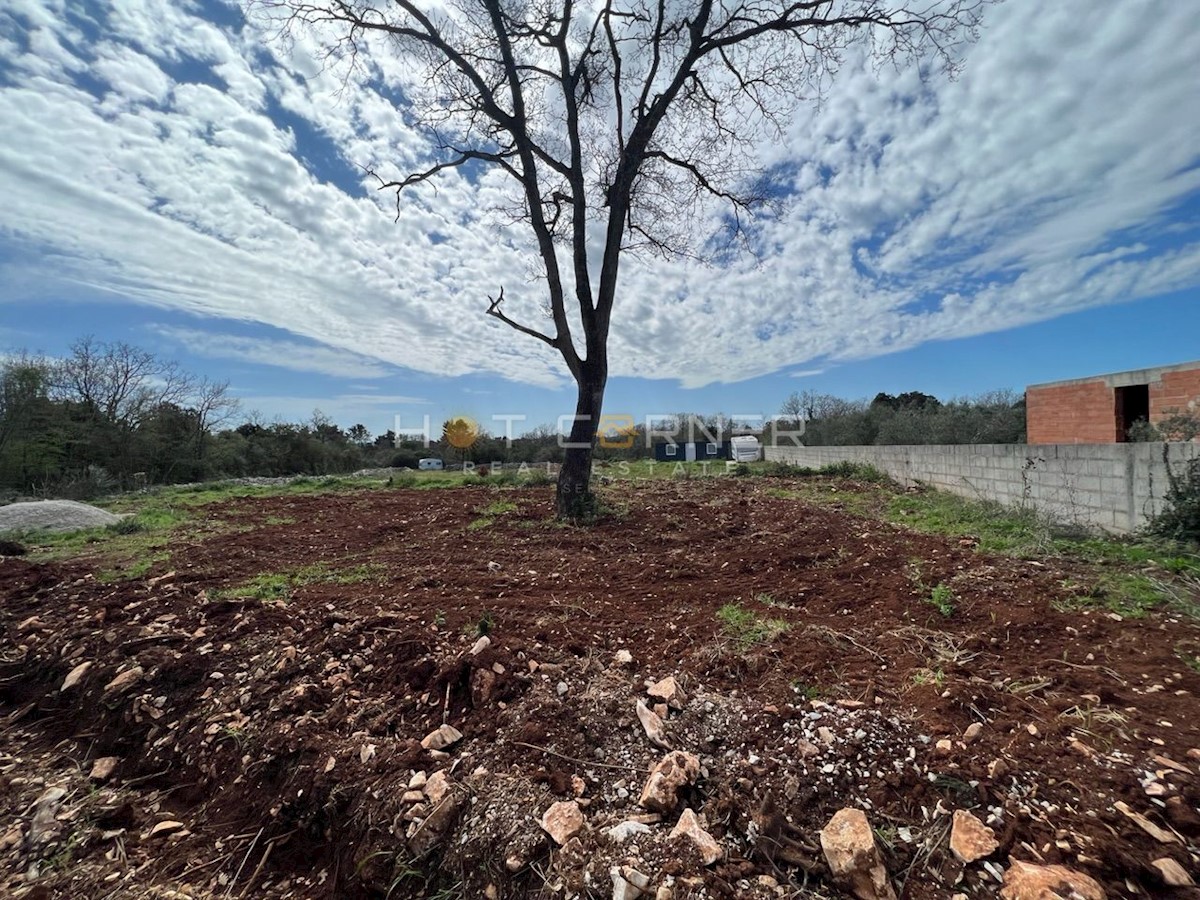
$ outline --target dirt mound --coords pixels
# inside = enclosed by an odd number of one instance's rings
[[[33,530],[44,530],[58,532],[67,532],[111,525],[120,521],[121,517],[91,505],[69,500],[46,500],[42,501],[19,502],[0,507],[0,533]]]
[[[956,540],[930,537],[776,496],[780,482],[718,481],[640,486],[630,511],[596,528],[563,528],[548,520],[547,490],[503,491],[511,512],[495,513],[496,490],[387,491],[249,499],[206,509],[210,533],[134,579],[101,583],[85,562],[51,565],[6,558],[0,571],[0,894],[61,897],[468,898],[572,897],[745,898],[840,896],[822,831],[845,806],[866,812],[883,876],[908,900],[993,895],[1015,860],[1068,867],[1123,895],[1128,884],[1148,896],[1169,896],[1164,873],[1193,868],[1200,827],[1195,698],[1200,678],[1174,652],[1197,635],[1194,625],[1165,615],[1136,622],[1067,608],[1068,584],[1084,574],[975,552]],[[971,812],[981,857],[966,863],[951,850],[951,830]],[[948,615],[928,603],[928,583],[953,584],[955,603]],[[287,589],[258,592],[267,574]]]

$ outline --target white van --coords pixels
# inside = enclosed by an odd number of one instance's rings
[[[419,460],[418,467],[421,470],[443,470],[443,461],[438,458],[423,458]]]
[[[761,446],[757,438],[752,435],[731,437],[729,445],[730,459],[737,462],[748,462],[760,460]]]

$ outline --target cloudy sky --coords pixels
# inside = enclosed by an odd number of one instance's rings
[[[432,189],[407,195],[399,211],[363,177],[362,164],[402,168],[428,159],[428,150],[382,84],[321,70],[313,42],[279,43],[235,6],[207,0],[5,0],[0,17],[0,346],[59,353],[79,335],[126,340],[179,360],[190,370],[230,380],[245,408],[295,418],[319,407],[344,425],[362,420],[374,432],[424,415],[523,413],[531,426],[570,411],[574,397],[564,369],[547,348],[484,316],[487,295],[503,284],[514,308],[534,318],[540,301],[523,237],[488,214],[490,182],[451,174]],[[768,250],[716,266],[635,259],[628,261],[615,313],[608,411],[642,415],[679,409],[772,414],[789,391],[809,388],[850,396],[921,389],[943,397],[1200,357],[1200,28],[1193,5],[1172,0],[1010,0],[991,9],[956,81],[848,63],[818,111],[799,110],[783,138],[759,149],[762,158],[789,164],[796,202],[770,226]]]

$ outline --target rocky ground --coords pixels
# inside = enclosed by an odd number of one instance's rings
[[[549,520],[549,489],[382,490],[256,498],[198,507],[203,537],[166,539],[169,559],[134,577],[100,576],[102,550],[67,561],[0,559],[0,895],[16,897],[502,898],[1047,897],[1194,897],[1200,833],[1200,674],[1186,664],[1200,644],[1195,621],[1167,611],[1132,620],[1076,601],[1099,575],[1082,564],[984,555],[970,535],[936,537],[785,496],[778,480],[724,478],[614,486],[609,499],[629,506],[595,528],[563,528]],[[936,585],[948,586],[941,608],[929,599]]]

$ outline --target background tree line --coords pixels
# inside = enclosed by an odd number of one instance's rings
[[[86,337],[75,342],[64,359],[19,352],[0,359],[0,489],[7,495],[86,497],[145,484],[182,483],[225,477],[339,474],[372,467],[417,467],[420,458],[437,457],[452,465],[463,461],[541,464],[562,462],[564,453],[556,427],[542,424],[509,442],[483,430],[467,450],[455,449],[446,440],[397,442],[391,430],[374,437],[362,423],[344,430],[318,410],[307,422],[265,421],[257,415],[243,417],[227,383],[194,376],[144,350],[122,342],[102,342]],[[770,442],[774,427],[794,429],[804,420],[805,445],[930,443],[1019,442],[1024,441],[1024,399],[1006,391],[946,402],[919,392],[854,401],[811,392],[793,393],[783,404],[777,426],[767,422],[764,439]],[[629,446],[599,446],[597,459],[638,459],[653,456],[644,421],[623,429],[610,429],[601,436]],[[694,440],[726,441],[734,431],[763,429],[763,422],[731,422],[728,416],[678,413],[674,423],[695,422]],[[670,418],[649,424],[654,431],[670,428]]]
[[[74,342],[65,358],[52,358],[21,351],[0,357],[0,497],[43,496],[85,498],[151,484],[184,483],[230,477],[340,474],[371,467],[417,467],[420,458],[438,457],[450,464],[461,460],[539,463],[562,461],[558,437],[552,426],[541,426],[507,444],[503,439],[484,433],[464,455],[441,440],[396,442],[392,430],[375,436],[361,423],[344,430],[318,409],[307,422],[266,421],[255,413],[242,417],[238,402],[229,393],[229,384],[191,375],[175,364],[125,342],[101,342],[89,337]]]
[[[808,446],[1000,443],[1022,443],[1026,441],[1025,396],[1009,391],[998,391],[943,402],[931,395],[916,391],[894,395],[879,393],[871,400],[848,400],[827,394],[806,391],[793,393],[783,402],[779,418],[795,426],[803,420],[805,432],[801,441]]]

